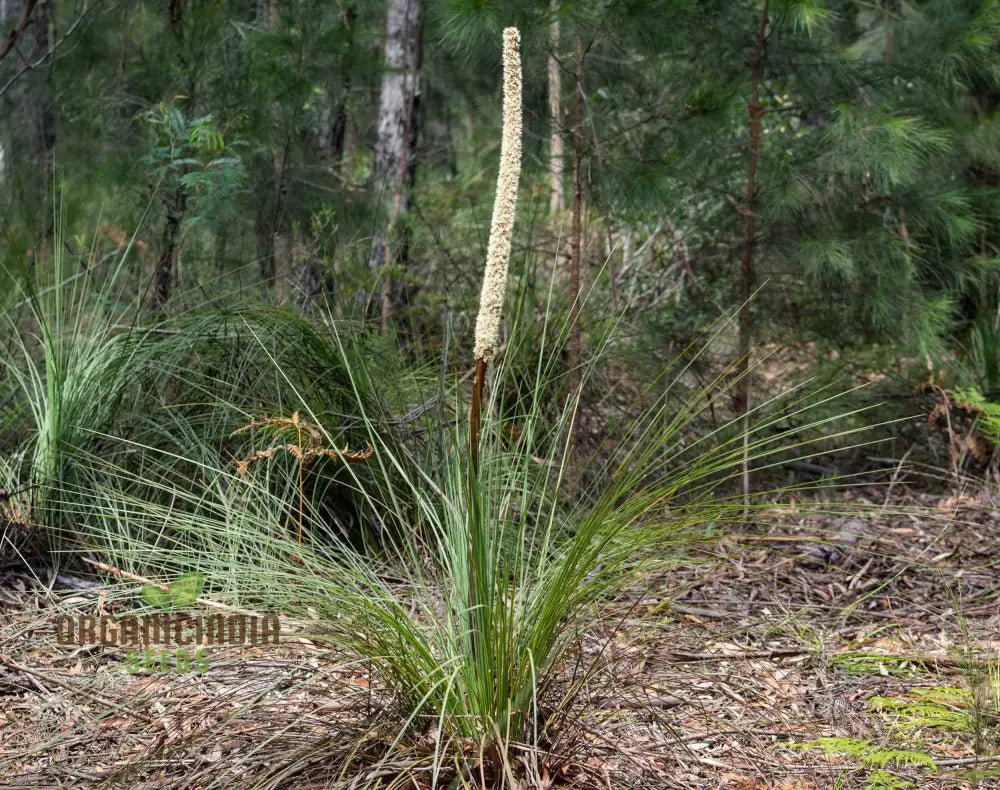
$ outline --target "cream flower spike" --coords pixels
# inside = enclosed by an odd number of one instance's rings
[[[490,361],[498,348],[512,238],[521,163],[522,107],[522,81],[520,55],[520,35],[517,28],[508,27],[503,32],[503,124],[499,172],[488,245],[485,271],[475,332],[475,360]]]

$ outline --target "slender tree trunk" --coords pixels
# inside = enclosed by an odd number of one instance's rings
[[[180,240],[180,231],[186,208],[186,198],[183,187],[178,184],[171,198],[163,200],[164,226],[160,249],[160,255],[154,272],[151,308],[154,314],[163,315],[171,298],[174,273]],[[179,53],[184,53],[183,0],[168,0],[166,12],[167,25]],[[194,106],[194,91],[190,90],[185,105],[186,112],[190,113]]]
[[[561,106],[561,73],[557,53],[560,40],[560,28],[558,16],[555,15],[558,9],[558,0],[552,0],[553,18],[550,30],[550,41],[551,51],[548,58],[548,87],[550,134],[549,178],[551,187],[550,212],[555,213],[564,209],[565,203],[563,177],[564,165],[562,117]]]
[[[37,75],[30,99],[31,106],[31,115],[35,128],[36,152],[41,168],[43,202],[47,206],[52,173],[52,159],[56,141],[55,116],[50,87],[50,69],[44,69],[41,74]],[[35,44],[33,58],[38,58],[52,51],[53,43],[51,21],[51,3],[47,0],[42,0],[34,8]]]
[[[582,253],[582,194],[581,171],[583,113],[583,73],[584,51],[581,39],[577,36],[577,51],[575,81],[575,110],[574,114],[572,179],[573,189],[569,296],[570,302],[570,329],[568,389],[570,398],[576,398],[581,379],[580,361],[581,351],[580,322],[580,273]],[[575,446],[578,433],[577,409],[574,407],[570,430],[570,443]]]
[[[401,296],[398,283],[384,271],[394,259],[405,262],[405,235],[398,232],[398,226],[405,223],[410,204],[410,191],[413,183],[417,134],[417,114],[422,44],[422,0],[389,0],[384,41],[385,68],[382,79],[379,105],[375,154],[375,177],[381,205],[389,207],[388,219],[376,229],[371,249],[370,267],[373,272],[382,274],[381,315],[383,328],[387,327],[392,308]],[[391,246],[396,246],[398,250],[394,257],[391,253]]]
[[[115,82],[117,87],[121,87],[124,77],[125,66],[127,59],[129,35],[129,0],[123,0],[120,12],[119,22],[120,26],[119,49],[119,54],[116,66]]]
[[[152,306],[154,313],[163,314],[169,302],[172,290],[172,280],[178,251],[180,227],[187,201],[179,189],[175,194],[173,202],[164,201],[163,206],[165,221],[161,252],[154,275]]]
[[[278,282],[279,261],[286,258],[294,245],[286,230],[285,212],[287,201],[291,138],[290,131],[286,128],[279,145],[274,152],[272,168],[272,192],[269,211],[266,215],[261,235],[262,247],[259,254],[260,280],[268,290],[273,290]],[[258,25],[263,25],[272,33],[277,31],[279,18],[278,9],[278,0],[266,0],[257,4]],[[281,109],[276,103],[270,110],[273,124],[278,127],[282,127]],[[300,51],[299,62],[300,71],[302,55]]]
[[[749,129],[748,165],[744,206],[744,241],[741,258],[740,273],[741,278],[738,347],[739,360],[738,367],[739,379],[735,395],[738,412],[743,415],[744,443],[744,452],[742,473],[745,503],[749,502],[750,489],[748,432],[751,391],[749,378],[752,324],[750,305],[754,280],[753,258],[757,232],[757,173],[761,124],[763,110],[760,100],[760,86],[763,63],[766,53],[769,0],[764,0],[754,51],[751,62],[751,97],[747,112]]]
[[[345,150],[345,143],[348,120],[348,113],[346,101],[342,99],[332,108],[324,154],[334,170],[339,170],[343,161]]]
[[[287,192],[288,161],[290,142],[287,138],[273,156],[273,190],[271,200],[271,209],[267,217],[263,240],[264,244],[260,261],[260,280],[269,289],[273,289],[277,280],[279,252],[286,246],[282,231]]]

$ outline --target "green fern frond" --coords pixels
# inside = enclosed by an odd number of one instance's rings
[[[890,764],[894,763],[898,766],[921,766],[936,771],[937,767],[932,756],[923,752],[907,749],[885,748],[876,745],[865,739],[834,737],[823,737],[808,742],[792,744],[788,748],[807,750],[818,749],[829,755],[843,755],[857,759],[863,766],[884,769]]]
[[[884,770],[876,770],[869,775],[864,786],[865,790],[901,790],[908,788],[917,787],[914,783],[910,781]]]

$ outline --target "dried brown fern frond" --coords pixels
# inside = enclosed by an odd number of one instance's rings
[[[323,447],[323,433],[319,427],[301,418],[297,410],[291,417],[271,417],[251,418],[250,423],[234,431],[232,435],[251,429],[260,429],[277,440],[288,434],[293,434],[297,441],[278,444],[252,453],[248,456],[235,461],[239,474],[245,477],[251,463],[267,459],[280,452],[288,452],[296,458],[298,463],[298,485],[299,499],[297,540],[301,544],[302,538],[305,502],[304,483],[304,470],[320,457],[338,459],[346,463],[354,463],[366,460],[375,452],[371,443],[362,450],[350,451],[346,444],[343,449]]]
[[[317,426],[302,418],[297,410],[291,417],[270,417],[252,418],[248,425],[238,428],[232,435],[251,429],[263,429],[276,439],[289,432],[295,432],[296,442],[276,444],[268,448],[256,451],[244,458],[236,460],[237,469],[241,475],[245,475],[251,463],[270,458],[280,452],[287,452],[294,456],[303,468],[308,468],[319,456],[342,460],[347,463],[355,463],[367,460],[374,452],[373,446],[369,444],[362,450],[351,451],[346,444],[342,449],[336,447],[330,448],[323,446],[323,433]]]

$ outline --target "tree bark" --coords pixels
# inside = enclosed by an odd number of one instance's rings
[[[740,269],[740,300],[738,346],[738,380],[735,395],[736,411],[743,416],[744,441],[743,476],[744,495],[747,502],[750,489],[748,447],[748,436],[751,389],[749,378],[752,324],[750,305],[753,290],[754,276],[753,260],[757,231],[757,173],[761,125],[763,109],[760,99],[760,84],[767,43],[767,29],[769,10],[769,0],[764,0],[751,65],[751,96],[747,112],[749,131],[748,163],[743,216],[743,245]]]
[[[286,228],[285,210],[287,202],[291,138],[290,130],[285,128],[280,143],[274,152],[272,164],[272,191],[269,210],[264,217],[264,227],[260,230],[259,273],[261,282],[269,290],[274,290],[278,280],[279,261],[284,253],[289,254],[293,245]],[[262,25],[272,33],[278,30],[278,0],[264,0],[257,5],[258,25]],[[282,127],[281,109],[276,103],[270,110],[273,123],[278,127]],[[300,71],[302,55],[300,51],[299,64]]]
[[[155,315],[163,315],[166,311],[172,292],[174,274],[180,241],[180,231],[186,209],[186,196],[184,187],[178,183],[170,199],[164,199],[162,203],[164,222],[159,258],[154,272],[151,302],[151,309]],[[183,0],[168,0],[166,11],[166,23],[179,53],[184,53],[184,13]],[[188,95],[183,104],[188,118],[194,107],[193,75],[189,85]]]
[[[563,137],[561,103],[561,73],[557,54],[560,38],[560,28],[558,16],[555,15],[558,9],[558,0],[552,0],[552,8],[554,14],[550,30],[550,41],[551,51],[548,58],[548,87],[550,134],[549,178],[551,187],[550,212],[555,213],[564,209],[565,201],[563,178],[564,168]]]
[[[381,313],[383,328],[387,326],[392,307],[400,300],[399,284],[384,271],[393,260],[391,247],[397,247],[396,260],[405,262],[405,234],[398,232],[398,227],[406,220],[415,170],[415,158],[417,135],[417,114],[422,45],[422,0],[389,0],[384,41],[385,66],[380,92],[374,172],[381,205],[388,205],[390,211],[384,224],[380,223],[373,239],[369,264],[372,271],[382,274]]]
[[[162,315],[165,311],[172,292],[172,282],[179,241],[179,232],[186,205],[186,198],[179,188],[175,193],[173,202],[164,201],[163,206],[165,223],[160,255],[154,276],[153,290],[151,307],[154,313]]]

